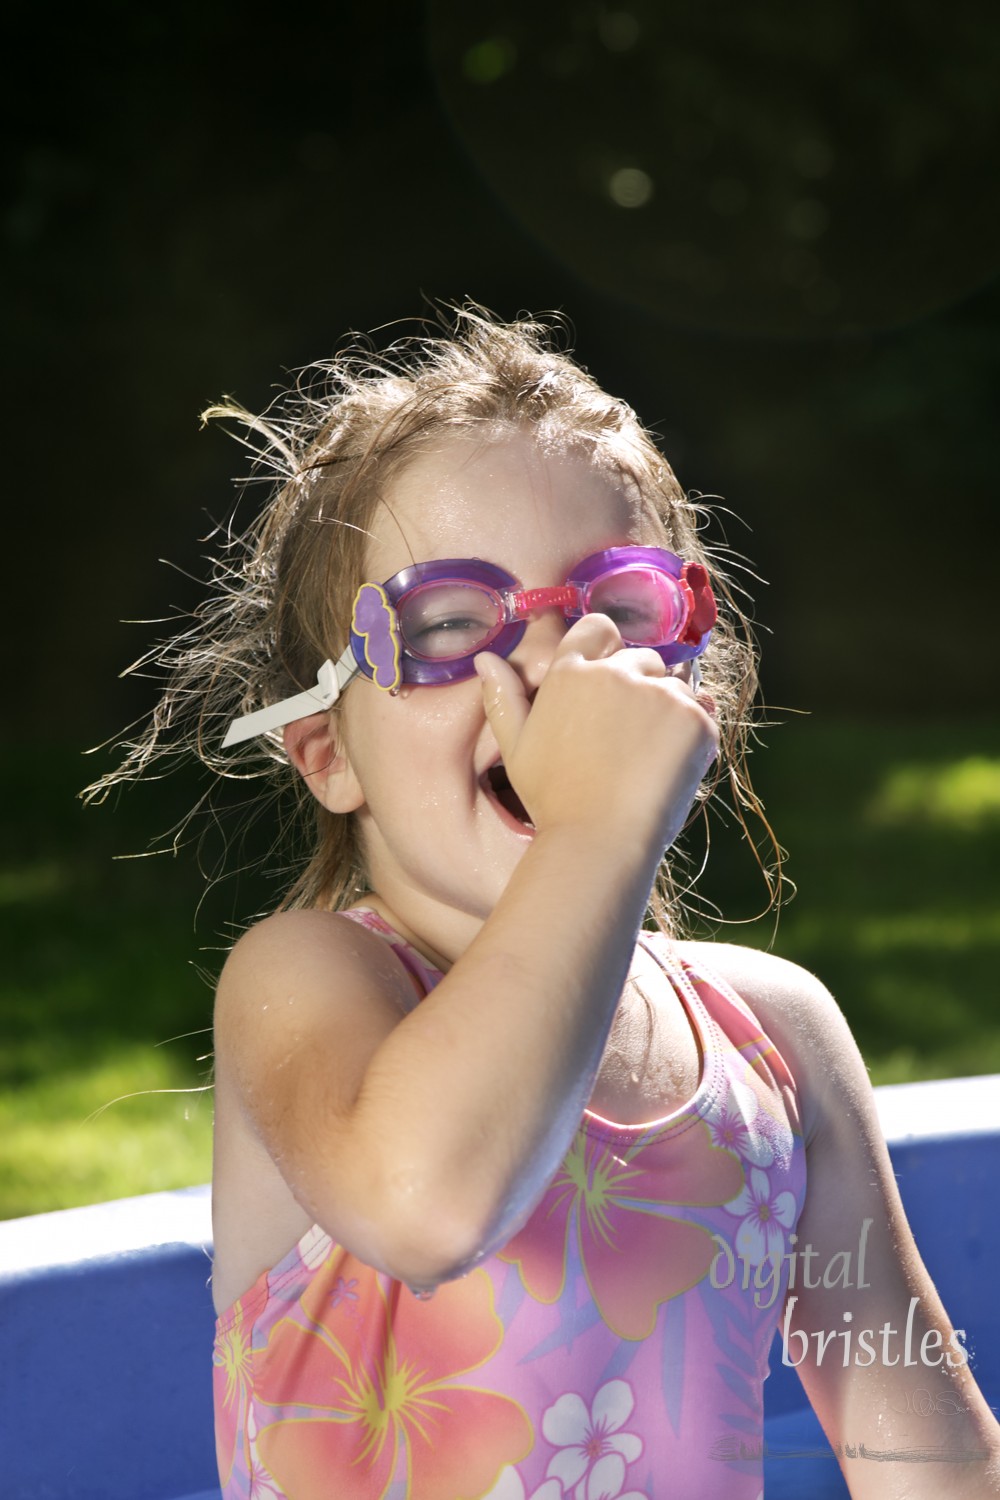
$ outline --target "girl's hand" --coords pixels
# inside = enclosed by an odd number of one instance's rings
[[[508,775],[538,831],[565,825],[602,825],[606,835],[649,836],[661,854],[683,828],[700,783],[718,752],[718,728],[685,682],[670,674],[655,650],[623,646],[621,635],[609,617],[593,614],[576,622],[560,643],[532,702],[522,679],[507,661],[486,652],[476,658],[476,669],[482,680],[485,709]]]

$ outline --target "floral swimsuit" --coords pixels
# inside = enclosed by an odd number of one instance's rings
[[[783,1060],[744,1003],[724,983],[677,960],[665,940],[644,934],[641,940],[665,970],[701,1043],[701,1082],[689,1103],[654,1124],[623,1127],[586,1113],[564,1161],[525,1226],[502,1250],[425,1299],[364,1264],[315,1227],[218,1320],[214,1360],[217,1445],[224,1500],[563,1500],[757,1500],[762,1491],[762,1385],[784,1294],[790,1244],[805,1194],[805,1162],[794,1083]],[[441,978],[372,911],[346,912],[391,942],[423,994]]]

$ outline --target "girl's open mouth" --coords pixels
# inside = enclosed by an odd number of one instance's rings
[[[484,786],[487,793],[509,817],[513,819],[525,830],[533,830],[534,826],[524,805],[511,784],[502,761],[497,763],[488,769],[484,778]]]

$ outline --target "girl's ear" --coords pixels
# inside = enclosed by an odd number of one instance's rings
[[[326,710],[285,725],[283,736],[286,753],[318,801],[331,812],[346,814],[357,810],[363,804],[364,794],[337,731],[337,719]]]

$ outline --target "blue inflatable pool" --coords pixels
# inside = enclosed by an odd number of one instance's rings
[[[0,1223],[0,1319],[4,1357],[0,1363],[0,1494],[13,1500],[216,1500],[210,1368],[213,1315],[209,1287],[211,1240],[209,1189],[195,1188]],[[956,1326],[965,1329],[974,1369],[990,1404],[1000,1407],[1000,1287],[997,1275],[1000,1234],[1000,1075],[888,1087],[877,1091],[880,1115],[915,1238]],[[766,1500],[826,1500],[847,1495],[839,1469],[793,1370],[782,1363],[778,1346],[766,1390]]]

